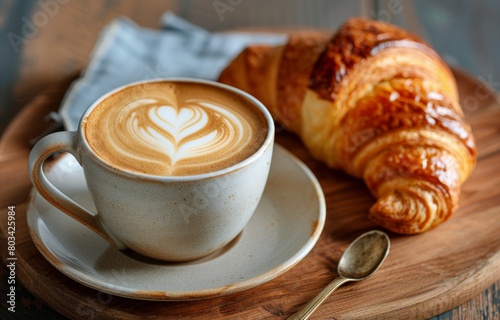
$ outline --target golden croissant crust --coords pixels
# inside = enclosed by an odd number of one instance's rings
[[[305,145],[314,157],[334,168],[339,168],[354,176],[362,178],[377,201],[370,210],[369,217],[386,228],[398,233],[413,234],[428,230],[448,219],[457,207],[461,186],[470,174],[476,159],[476,146],[470,127],[465,120],[459,103],[456,82],[450,70],[431,47],[417,37],[393,25],[362,19],[351,19],[345,23],[333,37],[311,33],[293,34],[286,45],[276,47],[258,46],[246,48],[221,74],[219,81],[241,88],[261,100],[284,127],[300,136]]]

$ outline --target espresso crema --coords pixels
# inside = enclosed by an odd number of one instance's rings
[[[129,171],[154,175],[173,176],[200,174],[214,171],[229,167],[242,161],[256,152],[264,142],[268,131],[267,123],[261,112],[250,102],[231,92],[207,85],[177,82],[152,82],[128,87],[108,97],[97,106],[84,121],[84,134],[89,144],[96,154],[112,166]]]

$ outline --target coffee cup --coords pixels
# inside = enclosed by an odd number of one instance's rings
[[[274,125],[271,115],[259,101],[241,90],[211,81],[188,79],[159,79],[128,84],[106,94],[93,103],[82,116],[77,131],[63,131],[46,136],[35,145],[29,156],[29,171],[31,180],[38,193],[55,207],[97,233],[119,250],[131,250],[147,257],[167,261],[188,261],[204,257],[225,246],[241,232],[253,214],[262,196],[270,168],[274,139]],[[43,172],[43,164],[48,157],[58,152],[68,152],[74,156],[83,169],[88,189],[94,201],[97,212],[90,212],[65,195],[48,181]]]

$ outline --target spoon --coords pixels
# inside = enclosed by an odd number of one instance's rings
[[[322,291],[288,320],[304,319],[308,319],[311,315],[328,296],[335,290],[346,282],[355,281],[360,281],[365,279],[372,275],[381,265],[388,254],[390,247],[390,241],[388,236],[383,232],[374,230],[363,234],[356,239],[351,243],[343,254],[338,265],[338,272],[339,276],[325,287]]]

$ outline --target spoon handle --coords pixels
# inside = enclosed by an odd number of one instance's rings
[[[318,294],[300,310],[291,317],[290,316],[289,320],[303,320],[308,319],[311,315],[326,298],[335,290],[343,284],[352,280],[339,276],[331,282]]]

